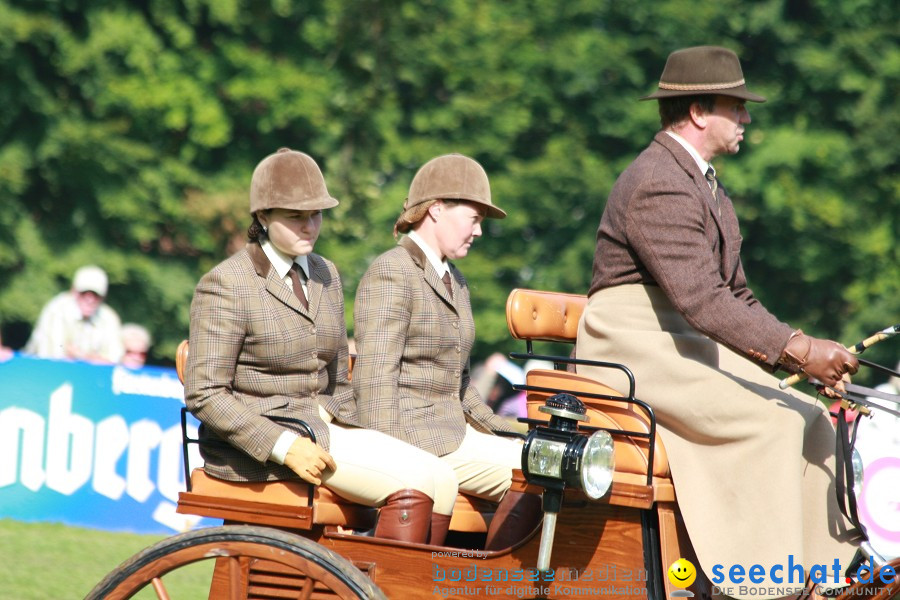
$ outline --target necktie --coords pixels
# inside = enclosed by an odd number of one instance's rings
[[[442,280],[447,290],[448,294],[451,299],[453,298],[452,285],[449,271],[445,271],[444,276],[443,274]]]
[[[305,275],[300,267],[297,263],[293,263],[289,272],[290,277],[294,293],[305,309],[309,309],[308,301],[301,282],[301,276],[305,280]]]
[[[714,199],[715,199],[718,212],[719,216],[721,216],[721,209],[717,192],[718,185],[716,177],[716,172],[713,166],[710,164],[706,172],[705,176],[707,180],[711,190]]]

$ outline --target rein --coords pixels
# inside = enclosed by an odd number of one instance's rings
[[[865,527],[859,522],[856,493],[854,486],[853,451],[862,417],[870,414],[873,408],[900,418],[900,412],[867,400],[866,397],[875,397],[896,403],[900,401],[900,396],[885,393],[865,387],[846,383],[847,394],[843,394],[833,388],[827,388],[842,398],[837,416],[835,453],[836,462],[835,490],[839,507],[843,515],[868,538]],[[856,410],[857,414],[853,420],[852,430],[846,419],[847,410]]]
[[[853,421],[852,435],[846,419],[846,402],[842,401],[838,411],[835,452],[836,462],[835,490],[839,507],[842,513],[868,539],[866,530],[859,520],[858,514],[856,492],[854,485],[855,481],[852,462],[853,458],[853,451],[861,419],[863,415],[860,411]]]
[[[865,397],[874,397],[900,403],[900,397],[884,394],[876,390],[849,383],[845,385],[847,391],[846,395],[833,388],[828,387],[841,401],[837,416],[835,453],[836,463],[835,489],[839,508],[845,517],[868,538],[865,527],[859,522],[856,493],[854,488],[853,451],[862,415],[870,415],[873,408],[900,417],[900,412],[869,401]],[[900,330],[900,323],[877,332],[852,346],[846,348],[857,356],[873,345],[897,334]],[[808,374],[801,372],[784,379],[779,383],[779,389],[785,389],[807,378]],[[859,359],[860,364],[899,377],[897,372],[867,360]],[[857,414],[853,421],[852,432],[846,418],[847,410],[856,410]]]

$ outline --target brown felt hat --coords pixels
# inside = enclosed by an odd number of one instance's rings
[[[329,194],[322,173],[315,161],[307,154],[287,148],[282,148],[263,159],[257,166],[252,175],[250,193],[250,213],[273,208],[279,208],[304,211],[325,209],[337,206],[339,202]]]
[[[640,99],[644,100],[693,95],[725,95],[755,102],[766,102],[765,98],[752,93],[747,90],[739,59],[732,50],[715,46],[697,46],[678,50],[671,53],[668,58],[658,85],[657,91]]]

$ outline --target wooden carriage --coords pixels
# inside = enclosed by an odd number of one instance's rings
[[[608,430],[613,436],[615,467],[609,491],[597,501],[576,489],[565,489],[556,525],[549,571],[536,571],[541,541],[541,523],[512,547],[484,552],[482,544],[495,506],[460,493],[452,517],[447,546],[407,543],[359,535],[374,526],[378,510],[348,502],[327,489],[302,482],[237,483],[213,479],[197,468],[189,476],[188,491],[181,493],[177,512],[223,519],[225,525],[174,536],[124,562],[95,588],[88,598],[126,598],[147,583],[159,598],[167,598],[166,573],[199,560],[215,560],[209,598],[424,598],[449,597],[584,598],[669,598],[677,590],[664,573],[680,557],[697,564],[679,513],[664,446],[658,436],[652,408],[634,397],[634,380],[625,366],[598,363],[627,373],[632,388],[624,395],[599,382],[565,370],[572,358],[535,354],[534,342],[573,342],[586,300],[584,296],[518,289],[511,292],[506,306],[508,327],[513,337],[526,342],[526,352],[510,355],[517,359],[539,358],[553,360],[555,369],[529,370],[525,387],[530,428],[546,422],[548,416],[539,410],[549,397],[564,391],[577,397],[586,405],[587,427]],[[540,495],[545,489],[527,482],[521,471],[514,472],[513,489]],[[900,591],[899,580],[866,597],[889,599]],[[179,375],[183,380],[187,345],[184,341],[177,354]],[[709,596],[708,584],[700,578],[692,588],[698,597]]]

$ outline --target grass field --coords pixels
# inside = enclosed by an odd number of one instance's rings
[[[167,536],[114,533],[47,523],[25,523],[0,518],[0,598],[15,600],[55,600],[82,599],[108,573],[129,557]],[[165,579],[174,599],[206,598],[208,593],[208,570],[204,568],[187,570],[172,579]],[[155,597],[148,589],[137,598]]]

